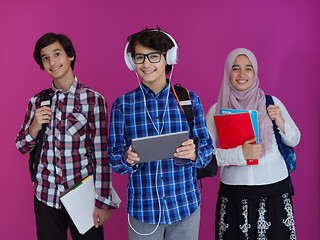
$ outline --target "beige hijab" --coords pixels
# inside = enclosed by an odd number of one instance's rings
[[[272,126],[272,122],[266,111],[266,100],[265,95],[263,90],[259,88],[258,68],[257,61],[253,53],[247,49],[243,48],[239,48],[232,51],[227,57],[225,64],[223,81],[222,82],[216,107],[216,114],[219,114],[220,108],[224,108],[244,110],[258,110],[259,136],[259,142],[263,144],[264,154],[271,152],[273,131]],[[235,60],[239,55],[246,55],[249,59],[253,66],[254,72],[254,78],[252,86],[248,89],[243,91],[238,91],[231,85],[230,80],[230,73]]]

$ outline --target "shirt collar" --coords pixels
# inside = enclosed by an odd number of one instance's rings
[[[161,95],[168,94],[166,93],[170,90],[171,86],[171,83],[169,79],[166,79],[167,83],[167,85],[155,96],[159,96]],[[154,94],[154,92],[148,87],[142,83],[141,84],[141,88],[144,92],[146,94]]]
[[[76,76],[75,76],[74,80],[72,84],[69,89],[68,89],[66,93],[72,94],[75,95],[77,94],[79,87],[80,89],[80,85],[79,81]],[[52,90],[55,95],[58,92],[64,92],[60,89],[57,89],[52,82]]]

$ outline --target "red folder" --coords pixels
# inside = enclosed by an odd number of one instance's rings
[[[255,136],[253,126],[251,120],[250,113],[246,112],[246,113],[229,114],[223,115],[218,115],[214,116],[214,119],[221,148],[224,149],[234,148],[242,144],[246,141],[254,138]],[[247,159],[247,165],[253,165],[258,164],[258,159]]]

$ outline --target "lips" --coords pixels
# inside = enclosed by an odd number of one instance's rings
[[[142,72],[146,74],[150,74],[156,71],[157,70],[142,70]]]
[[[243,79],[240,79],[236,80],[239,84],[244,84],[249,80]]]
[[[50,68],[50,71],[54,72],[58,70],[62,67],[62,65],[54,68]]]

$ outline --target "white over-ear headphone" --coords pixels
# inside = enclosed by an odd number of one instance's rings
[[[171,49],[167,50],[166,56],[166,60],[168,65],[173,65],[177,63],[178,61],[178,47],[176,42],[172,36],[167,33],[160,30],[151,30],[154,31],[158,31],[163,33],[167,35],[170,39],[174,45]],[[130,71],[136,70],[134,61],[133,61],[131,52],[127,52],[129,44],[129,42],[128,42],[125,47],[124,54],[124,59],[126,64]]]

